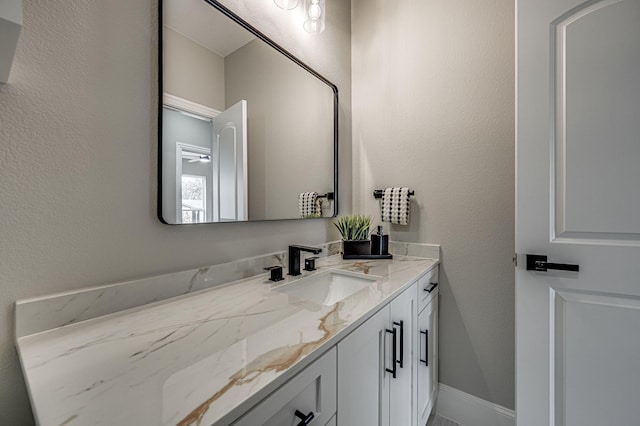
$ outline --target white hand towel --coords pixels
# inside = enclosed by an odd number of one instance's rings
[[[302,217],[316,216],[318,207],[318,192],[304,192],[299,194],[298,200],[299,208],[299,216]]]
[[[403,187],[398,187],[394,188],[385,188],[381,200],[381,220],[384,222],[389,222],[394,224],[407,225],[409,216],[410,208],[409,188]]]

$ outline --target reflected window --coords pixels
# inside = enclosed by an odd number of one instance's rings
[[[205,196],[206,192],[206,177],[204,176],[190,175],[184,174],[181,176],[182,194],[182,223],[202,223],[206,221],[206,200]]]

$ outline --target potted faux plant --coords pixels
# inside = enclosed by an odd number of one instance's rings
[[[364,255],[368,255],[371,253],[369,235],[372,218],[370,216],[358,215],[346,215],[339,218],[334,224],[341,234],[343,241],[343,256]]]

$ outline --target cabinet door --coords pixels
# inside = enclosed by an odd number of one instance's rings
[[[388,397],[388,387],[385,383],[391,375],[385,372],[385,368],[390,367],[385,364],[385,342],[391,340],[386,338],[385,331],[389,325],[389,306],[386,306],[378,312],[344,339],[338,343],[338,411],[337,420],[338,426],[353,426],[357,425],[378,426],[389,426]]]
[[[390,424],[396,426],[412,426],[416,424],[417,418],[416,400],[417,396],[416,365],[415,354],[416,350],[417,308],[417,287],[415,283],[390,303],[390,322],[389,327],[396,330],[396,377],[387,381],[390,388],[389,392],[390,398],[389,406]],[[388,359],[393,359],[392,354]]]
[[[244,415],[234,426],[254,426],[258,425],[271,426],[296,425],[301,421],[296,415],[296,410],[305,415],[314,412],[314,418],[311,424],[325,425],[336,414],[336,350],[334,347],[295,376],[285,384]]]
[[[417,361],[417,393],[418,425],[423,426],[426,424],[433,407],[436,395],[438,383],[437,363],[438,361],[438,325],[437,321],[438,311],[438,295],[437,293],[432,296],[431,301],[418,316],[418,331],[417,335],[418,340]]]

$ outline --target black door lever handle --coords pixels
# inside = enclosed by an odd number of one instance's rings
[[[536,255],[526,254],[526,270],[541,271],[545,272],[549,269],[569,271],[579,272],[579,265],[575,264],[567,264],[555,263],[547,262],[547,256],[541,255]]]

